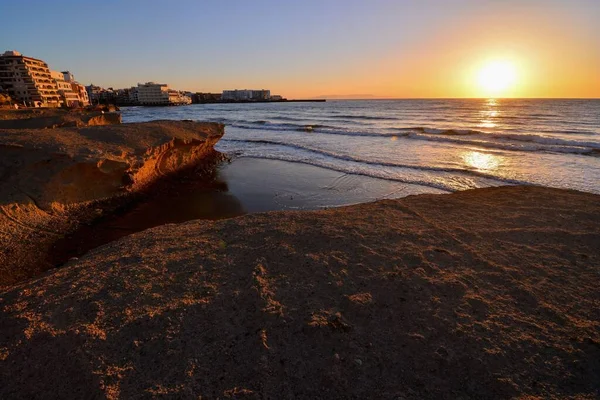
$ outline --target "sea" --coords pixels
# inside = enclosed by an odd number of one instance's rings
[[[157,120],[182,120],[211,121],[225,124],[227,131],[216,147],[235,159],[245,158],[278,160],[314,166],[337,172],[339,176],[358,175],[400,184],[402,191],[396,197],[420,193],[445,193],[469,189],[503,185],[539,185],[600,193],[600,99],[433,99],[423,100],[396,99],[392,100],[329,100],[325,102],[291,102],[236,104],[198,104],[176,107],[122,107],[123,123]]]

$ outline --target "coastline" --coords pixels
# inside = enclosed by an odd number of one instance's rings
[[[317,210],[370,202],[383,199],[392,199],[420,193],[437,193],[434,189],[426,188],[358,175],[346,174],[316,166],[286,161],[241,157],[222,163],[200,177],[195,170],[180,172],[170,180],[158,182],[140,196],[101,218],[79,227],[54,243],[47,256],[48,264],[59,267],[73,257],[80,257],[90,250],[134,233],[166,224],[182,223],[194,220],[217,220],[260,212],[279,211]]]
[[[600,195],[538,186],[501,186],[439,194],[430,188],[287,161],[244,157],[216,166],[224,158],[213,147],[225,132],[222,124],[171,121],[93,126],[63,126],[61,120],[45,129],[4,129],[0,137],[0,192],[3,197],[1,223],[3,286],[0,290],[0,362],[11,368],[0,368],[0,397],[75,397],[82,393],[111,398],[159,395],[248,398],[303,396],[405,398],[472,397],[592,397],[600,391],[596,373],[600,368]]]

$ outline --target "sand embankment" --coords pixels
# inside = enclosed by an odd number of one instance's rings
[[[44,259],[48,246],[82,223],[86,223],[114,208],[125,195],[138,192],[163,177],[199,163],[205,158],[214,156],[214,145],[225,132],[221,124],[167,121],[158,121],[149,123],[46,129],[0,129],[0,287],[31,277],[51,266]]]
[[[534,187],[504,187],[468,191],[447,195],[423,195],[314,212],[277,212],[251,215],[215,222],[197,221],[154,228],[95,249],[82,258],[44,276],[0,294],[0,398],[83,397],[125,398],[166,395],[176,398],[368,398],[418,399],[425,398],[597,397],[600,392],[600,196],[578,192]]]
[[[29,109],[9,110],[0,110],[0,129],[52,129],[62,127],[71,127],[94,126],[120,124],[122,120],[120,112],[106,112],[89,109],[33,109]]]

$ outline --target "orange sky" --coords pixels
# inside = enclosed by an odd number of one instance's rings
[[[488,97],[488,93],[482,88],[477,79],[479,71],[490,61],[505,60],[515,65],[516,81],[506,90],[501,92],[497,97],[523,97],[600,98],[600,15],[596,16],[598,25],[588,23],[595,15],[583,16],[557,12],[536,13],[536,9],[522,6],[519,10],[503,9],[502,13],[485,13],[475,18],[455,20],[453,24],[433,29],[426,41],[415,40],[409,52],[405,50],[396,54],[392,52],[380,58],[346,66],[343,70],[332,71],[331,75],[310,85],[302,84],[295,86],[287,82],[280,82],[290,92],[299,97],[309,97],[316,94],[372,94],[378,97]]]
[[[276,0],[231,0],[227,2],[184,0],[173,2],[146,0],[142,2],[36,2],[25,1],[0,3],[0,15],[12,15],[0,27],[0,51],[14,49],[47,62],[54,70],[71,70],[82,83],[118,88],[130,87],[145,81],[163,82],[178,90],[219,92],[225,89],[264,88],[288,98],[303,98],[327,95],[369,94],[375,97],[419,98],[428,97],[490,97],[478,82],[479,71],[492,59],[515,65],[516,81],[505,90],[492,95],[499,97],[600,97],[600,0],[305,0],[296,2]],[[56,29],[55,18],[69,21],[69,29]],[[155,29],[162,21],[168,21],[177,29]],[[106,26],[108,20],[112,29],[95,29]]]

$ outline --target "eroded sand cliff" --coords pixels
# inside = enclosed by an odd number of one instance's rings
[[[0,129],[52,129],[62,127],[72,127],[93,126],[121,124],[121,114],[117,112],[106,112],[98,110],[88,109],[22,109],[18,110],[0,110]]]
[[[2,129],[0,133],[0,287],[31,277],[49,267],[45,261],[45,249],[64,234],[112,209],[123,195],[139,192],[160,178],[192,166],[214,155],[214,145],[224,133],[223,126],[218,124],[175,121],[157,121],[149,123],[46,129]]]
[[[315,212],[278,212],[250,215],[216,222],[198,221],[153,228],[101,247],[62,268],[0,294],[0,397],[5,398],[132,398],[165,396],[175,398],[379,398],[391,399],[455,398],[596,398],[600,392],[600,206],[598,195],[535,187],[502,187],[439,195],[423,195]]]

